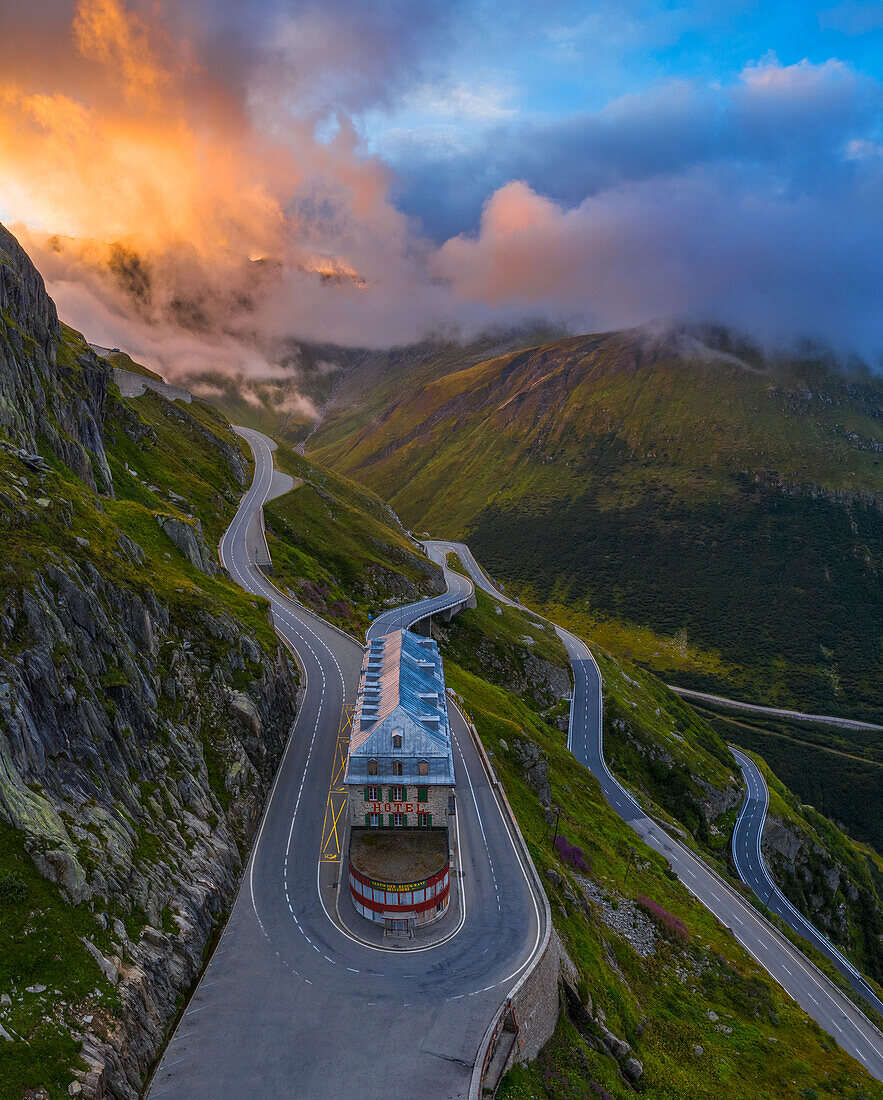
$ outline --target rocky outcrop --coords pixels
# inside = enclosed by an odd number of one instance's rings
[[[593,1008],[591,995],[584,988],[584,984],[574,980],[576,972],[568,973],[566,966],[562,965],[561,981],[568,1015],[586,1042],[600,1053],[604,1054],[618,1063],[618,1069],[628,1083],[633,1084],[643,1075],[643,1064],[634,1054],[630,1045],[626,1040],[616,1035],[607,1027],[603,1010]]]
[[[525,736],[513,740],[512,752],[519,763],[529,784],[534,790],[541,804],[546,810],[550,809],[552,790],[548,775],[548,761],[543,752],[536,743]]]
[[[88,987],[58,975],[55,987],[21,981],[0,994],[4,1034],[35,1026],[24,999],[47,997],[41,1020],[67,1048],[68,1035],[81,1042],[85,1064],[68,1091],[91,1100],[136,1100],[182,994],[197,974],[213,930],[234,896],[246,853],[296,713],[298,675],[257,606],[225,602],[221,585],[194,585],[171,553],[172,544],[202,573],[214,577],[220,570],[196,517],[153,513],[170,552],[158,552],[164,539],[146,507],[135,516],[101,498],[114,494],[104,435],[106,417],[127,447],[154,448],[158,434],[139,414],[108,394],[108,368],[78,336],[61,326],[41,279],[13,238],[0,226],[0,529],[10,556],[0,564],[0,820],[19,861],[31,861],[60,891],[49,908],[30,913],[28,934],[50,936],[76,918],[78,933],[65,941],[72,972],[85,973]],[[171,404],[167,419],[181,423],[182,448],[202,439],[209,460],[241,483],[247,474],[243,454],[199,419]],[[166,488],[171,507],[187,508],[189,502]],[[68,469],[58,473],[53,455]]]
[[[0,654],[0,816],[18,829],[42,874],[61,885],[71,904],[87,900],[99,915],[112,910],[143,914],[148,924],[130,941],[121,923],[118,950],[110,959],[86,943],[104,976],[117,981],[123,1012],[98,1034],[84,1029],[85,1052],[93,1067],[82,1079],[83,1095],[134,1098],[159,1047],[179,994],[196,975],[210,932],[235,891],[247,842],[257,822],[296,710],[296,678],[282,647],[270,658],[232,617],[183,614],[162,604],[149,590],[140,594],[109,582],[92,566],[61,560],[39,573],[27,589],[7,595],[0,609],[3,636],[19,638],[18,652]],[[158,931],[165,920],[175,931]]]
[[[528,701],[541,713],[557,705],[571,695],[571,681],[569,669],[551,662],[530,650],[536,643],[530,635],[524,635],[519,643],[491,639],[484,632],[469,630],[455,618],[448,627],[435,620],[432,624],[432,634],[444,652],[452,643],[455,648],[455,659],[463,664],[464,651],[468,652],[468,664],[485,678]]]
[[[792,903],[826,934],[845,947],[851,947],[850,906],[859,900],[859,890],[844,866],[830,855],[826,849],[805,833],[778,817],[770,814],[766,819],[762,840],[762,850],[766,863],[778,884]]]
[[[68,342],[42,279],[14,237],[0,225],[0,424],[30,452],[36,452],[41,438],[64,463],[91,486],[112,495],[112,480],[104,451],[101,427],[109,377],[108,367],[87,345]]]
[[[742,793],[738,787],[734,785],[720,789],[707,782],[700,777],[694,777],[697,786],[704,792],[703,807],[706,819],[712,821],[742,802]]]
[[[198,569],[210,576],[215,576],[220,568],[216,557],[206,544],[201,523],[198,519],[187,520],[170,515],[160,514],[156,516],[158,525],[180,552]]]

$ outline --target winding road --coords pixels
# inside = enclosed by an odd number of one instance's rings
[[[871,1004],[876,1011],[883,1013],[883,1002],[861,974],[821,932],[795,908],[776,885],[766,866],[761,847],[761,841],[769,803],[769,792],[763,774],[750,756],[730,743],[730,749],[740,766],[746,785],[746,794],[733,832],[732,847],[739,876],[765,905],[827,957],[847,979],[855,990]]]
[[[552,622],[570,657],[575,677],[567,747],[596,776],[611,807],[627,822],[647,845],[662,855],[689,891],[727,927],[742,946],[820,1026],[877,1079],[883,1081],[883,1035],[853,1002],[747,901],[685,846],[648,817],[633,796],[612,776],[603,755],[603,708],[600,670],[584,641]],[[437,560],[451,553],[457,555],[477,587],[510,606],[520,606],[496,589],[464,543],[438,540],[424,544]]]
[[[151,1082],[149,1100],[218,1100],[223,1097],[419,1097],[444,1099],[469,1096],[476,1059],[489,1024],[536,955],[545,934],[547,910],[462,716],[451,706],[460,841],[460,889],[465,900],[465,918],[456,933],[439,944],[416,951],[369,945],[350,935],[335,917],[336,866],[320,863],[325,815],[344,704],[354,698],[364,647],[278,591],[254,563],[263,537],[258,515],[274,484],[273,442],[250,429],[237,429],[254,452],[254,479],[219,547],[224,564],[239,586],[270,601],[275,629],[301,665],[304,694],[228,923]],[[374,624],[374,632],[461,604],[472,595],[470,582],[446,570],[452,591],[404,609]]]

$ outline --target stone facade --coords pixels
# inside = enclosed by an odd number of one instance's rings
[[[349,819],[352,826],[397,827],[409,828],[443,826],[447,821],[449,797],[453,794],[453,787],[423,786],[411,784],[393,787],[388,781],[382,785],[370,786],[358,784],[348,784]],[[401,815],[401,823],[389,819],[397,814]],[[383,819],[373,820],[372,815]],[[425,815],[426,820],[421,820],[421,815]]]

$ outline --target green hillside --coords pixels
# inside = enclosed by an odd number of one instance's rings
[[[594,777],[566,750],[566,733],[555,725],[555,712],[542,711],[516,687],[524,680],[526,666],[568,668],[567,656],[530,616],[480,595],[477,607],[432,628],[444,654],[446,677],[478,731],[522,829],[549,896],[554,926],[576,968],[554,1036],[535,1061],[509,1071],[498,1094],[508,1100],[572,1100],[587,1096],[630,1097],[636,1092],[620,1072],[624,1056],[637,1057],[644,1068],[636,1089],[645,1096],[663,1098],[748,1097],[871,1097],[876,1087],[782,991],[674,877],[662,858],[647,848],[609,808]],[[723,795],[736,795],[733,760],[707,723],[650,675],[602,654],[605,698],[605,743],[610,743],[614,771],[691,843],[703,834],[699,821],[706,820],[704,858],[724,858],[736,813]],[[680,931],[653,930],[643,907],[648,903],[680,923]],[[611,1032],[631,1048],[617,1062],[601,1039]],[[852,856],[856,848],[827,825],[824,842],[839,841]],[[775,785],[776,809],[794,804],[789,792]],[[557,814],[557,831],[567,842],[557,846],[552,829]],[[481,669],[473,668],[479,647]]]
[[[449,347],[410,363],[403,352],[385,368],[354,369],[309,445],[311,454],[378,490],[413,528],[467,538],[482,563],[526,598],[566,606],[581,629],[682,685],[818,711],[881,716],[881,627],[883,608],[878,573],[883,556],[883,386],[878,378],[842,375],[816,357],[769,359],[723,333],[654,332],[646,329],[569,338],[464,365]]]

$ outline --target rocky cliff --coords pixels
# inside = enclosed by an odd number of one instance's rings
[[[33,454],[41,443],[49,447],[61,461],[89,485],[112,494],[112,480],[105,457],[102,435],[102,418],[109,377],[108,369],[86,345],[74,353],[62,338],[62,330],[55,307],[46,292],[43,280],[13,236],[0,224],[0,423],[17,442]]]
[[[0,1056],[5,1060],[0,1095],[137,1098],[183,993],[198,972],[206,945],[236,888],[250,840],[296,713],[297,674],[272,631],[264,605],[246,598],[222,575],[203,529],[223,530],[244,477],[245,463],[230,429],[157,399],[134,410],[109,385],[109,366],[60,324],[42,281],[13,238],[0,226],[0,471],[2,478],[0,604]],[[137,465],[142,460],[155,470],[187,467],[210,507],[199,508],[166,485],[162,506]]]

